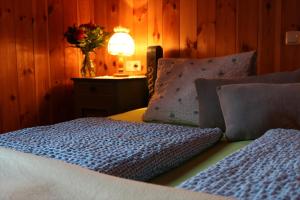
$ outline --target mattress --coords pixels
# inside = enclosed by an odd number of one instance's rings
[[[256,140],[239,151],[227,157],[213,166],[183,183],[178,187],[194,191],[204,192],[242,199],[248,200],[263,199],[300,199],[300,142],[300,131],[289,129],[273,129],[268,131],[261,137]]]
[[[213,165],[227,156],[237,151],[245,146],[252,141],[228,142],[224,140],[222,140],[212,147],[197,155],[190,159],[186,162],[177,167],[150,180],[150,182],[155,184],[173,186],[177,186],[186,180],[194,176],[200,172],[204,170]],[[142,108],[119,114],[111,116],[108,118],[119,120],[139,122],[142,122],[142,117],[146,109],[147,108]]]
[[[209,129],[203,129],[195,127],[179,126],[166,124],[129,122],[104,118],[82,118],[74,120],[47,126],[43,126],[24,129],[4,134],[0,136],[0,146],[31,154],[60,160],[87,168],[95,171],[120,177],[138,180],[148,180],[153,177],[179,165],[179,164],[215,144],[222,137],[222,132],[219,128]]]

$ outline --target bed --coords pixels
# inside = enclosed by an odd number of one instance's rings
[[[223,135],[220,128],[213,127],[209,128],[202,128],[197,126],[198,111],[196,99],[190,101],[189,96],[193,98],[196,93],[193,82],[190,76],[195,76],[194,70],[202,77],[218,77],[222,71],[222,77],[244,77],[251,74],[254,63],[255,52],[248,52],[240,54],[208,59],[173,59],[163,58],[158,62],[155,56],[154,61],[148,60],[148,83],[151,98],[146,112],[138,117],[147,123],[138,123],[130,121],[100,118],[81,118],[52,125],[28,128],[0,135],[0,146],[6,148],[49,158],[54,158],[99,172],[120,177],[143,181],[151,179],[179,165],[217,143]],[[163,100],[171,97],[172,94],[157,97],[158,91],[162,91],[161,86],[165,75],[176,78],[173,80],[188,80],[187,89],[176,88],[176,95],[183,93],[182,101],[179,102],[182,107],[170,112],[163,109],[169,105],[162,106],[160,110],[157,106],[153,106],[153,99]],[[157,116],[153,111],[167,114],[167,120],[159,121],[152,118]],[[149,47],[148,58],[153,48]],[[172,68],[179,74],[171,73]],[[202,69],[197,65],[207,67],[207,69]],[[182,87],[186,84],[179,83]],[[160,49],[155,46],[154,50]],[[185,65],[188,65],[188,72]],[[182,120],[179,118],[187,118]]]
[[[22,152],[59,160],[86,168],[98,172],[125,178],[143,181],[148,180],[166,171],[179,165],[190,158],[196,155],[218,142],[222,134],[221,130],[217,128],[202,129],[197,127],[190,127],[174,125],[154,123],[143,123],[129,122],[98,117],[91,117],[87,118],[81,118],[52,125],[28,128],[0,135],[0,147],[7,148]]]
[[[39,200],[43,199],[52,200],[80,200],[84,199],[111,200],[148,200],[153,199],[176,200],[186,199],[193,200],[228,200],[229,198],[197,192],[192,192],[185,190],[177,189],[144,183],[102,174],[73,165],[67,164],[61,161],[52,159],[46,159],[42,157],[9,150],[0,148],[0,200]]]
[[[300,76],[300,70],[294,73],[280,74],[279,79],[277,74],[265,77],[248,78],[253,72],[255,52],[248,52],[237,55],[199,60],[193,59],[160,59],[161,68],[157,70],[157,58],[148,65],[148,74],[149,88],[151,99],[147,108],[143,108],[119,114],[105,118],[83,118],[48,126],[25,129],[0,136],[0,195],[5,199],[21,199],[25,196],[32,198],[80,199],[84,197],[100,199],[119,199],[125,197],[129,199],[151,199],[160,197],[164,199],[181,199],[186,196],[190,199],[209,199],[252,198],[256,191],[241,190],[246,191],[244,197],[238,186],[243,186],[244,180],[236,181],[234,176],[239,177],[244,170],[253,169],[249,176],[251,180],[261,171],[255,170],[255,166],[261,164],[254,159],[251,165],[243,167],[237,165],[232,161],[239,158],[251,160],[250,152],[257,150],[257,145],[262,147],[262,151],[256,151],[257,155],[264,154],[264,146],[266,142],[274,139],[273,134],[280,138],[280,133],[288,131],[287,136],[296,130],[271,131],[263,136],[264,124],[270,125],[269,122],[259,123],[262,127],[259,135],[251,135],[251,126],[253,116],[269,116],[273,124],[280,123],[276,116],[263,113],[273,103],[264,102],[261,106],[261,115],[249,115],[252,119],[246,117],[253,109],[253,105],[246,100],[254,96],[265,96],[266,87],[272,87],[266,91],[279,87],[275,84],[255,84],[260,82],[267,83],[282,83],[299,82]],[[263,89],[261,95],[256,91],[245,97],[245,105],[249,107],[246,113],[237,113],[235,117],[227,117],[228,111],[237,106],[243,106],[240,100],[244,98],[227,98],[228,94],[221,92],[233,89],[244,92],[243,83],[253,83],[244,87]],[[292,103],[279,98],[279,106],[273,105],[273,109],[281,108],[283,104],[291,108],[279,110],[293,113],[286,118],[280,115],[280,119],[288,126],[292,124],[298,125],[299,120],[289,119],[299,115],[300,109],[298,105],[300,94]],[[214,112],[202,112],[200,104],[203,99],[199,96],[198,85],[203,86],[205,81],[213,81],[213,92],[202,95],[210,97],[202,108],[208,108]],[[279,88],[286,93],[279,94],[276,89],[272,93],[278,96],[286,97],[299,91],[300,85],[283,85]],[[266,165],[271,166],[266,154],[261,158]],[[227,187],[226,182],[221,182],[227,178],[234,187]],[[150,182],[143,183],[122,179],[124,178]],[[255,182],[263,187],[265,183],[249,181],[248,186]],[[234,135],[244,132],[248,132],[239,138]],[[274,151],[274,155],[284,148],[279,143],[278,152]],[[260,196],[254,196],[258,199],[264,197],[265,193]],[[202,120],[213,117],[217,120]],[[165,187],[174,185],[177,189]],[[277,145],[276,141],[267,145]],[[192,80],[196,80],[196,89]],[[290,88],[294,88],[293,92],[288,92]],[[222,109],[230,105],[231,109]],[[258,100],[255,105],[263,102]],[[253,142],[254,138],[262,137]],[[62,134],[56,134],[59,129]],[[272,178],[268,183],[274,183]],[[236,124],[240,129],[235,130]],[[100,159],[93,159],[99,155]],[[292,197],[298,197],[297,193]],[[283,162],[282,168],[286,167]],[[203,67],[194,68],[199,65]]]
[[[300,183],[299,158],[300,148],[299,144],[300,136],[300,131],[292,129],[271,129],[261,137],[255,140],[232,142],[228,142],[223,139],[220,142],[176,168],[153,179],[149,182],[161,185],[174,186],[181,189],[185,189],[196,192],[202,192],[217,195],[232,197],[238,199],[298,199],[300,195]],[[113,119],[141,121],[141,117],[146,110],[143,108],[122,114],[111,116]]]
[[[217,195],[211,195],[201,192],[195,192],[167,187],[164,186],[177,186],[184,181],[221,159],[225,156],[247,144],[248,142],[227,143],[223,139],[215,146],[189,160],[183,164],[149,181],[153,184],[137,182],[111,176],[85,169],[76,165],[71,165],[56,159],[47,159],[43,157],[2,148],[0,146],[0,180],[5,180],[0,182],[0,195],[1,199],[93,199],[158,199],[202,199],[221,200],[230,198],[224,197]],[[142,116],[146,108],[139,109],[108,117],[110,119],[141,123],[142,121]]]
[[[241,199],[300,199],[299,162],[300,109],[300,83],[300,69],[295,71],[275,73],[236,79],[217,78],[213,79],[197,79],[195,83],[198,94],[199,107],[206,113],[213,113],[202,117],[201,125],[208,127],[217,125],[225,131],[224,135],[229,142],[222,140],[214,146],[179,167],[151,180],[152,183],[169,185],[188,190]],[[144,109],[127,114],[139,120],[139,112],[144,113]],[[172,123],[174,118],[160,115],[158,120],[169,120],[168,123]],[[156,100],[160,103],[154,102],[155,106],[160,108],[163,102],[158,94]],[[160,85],[162,92],[165,96],[165,83],[157,81],[156,84]],[[176,71],[174,78],[181,78],[182,70]],[[172,90],[177,92],[183,82],[179,82]],[[160,75],[166,77],[173,73],[166,70]],[[181,66],[193,65],[194,61],[190,60]],[[112,117],[119,117],[125,120],[124,116],[117,115]],[[218,117],[221,110],[223,118]],[[180,104],[183,99],[178,99]],[[172,98],[176,100],[176,94]],[[153,113],[159,113],[154,109]],[[211,120],[202,119],[206,117]]]
[[[177,186],[189,178],[193,177],[195,175],[199,172],[205,169],[221,160],[228,155],[240,149],[250,143],[251,141],[228,142],[223,138],[216,144],[202,153],[197,155],[183,164],[165,173],[161,174],[161,175],[150,180],[151,183],[162,185],[173,186]],[[142,122],[142,117],[146,109],[147,108],[138,109],[124,113],[111,116],[108,118],[119,120],[139,122]]]
[[[202,172],[181,184],[178,188],[183,188],[195,191],[204,192],[226,196],[230,196],[239,199],[295,199],[299,199],[300,193],[300,162],[299,158],[300,148],[300,131],[289,129],[272,129],[267,132],[261,137],[239,151],[232,154],[208,169]]]

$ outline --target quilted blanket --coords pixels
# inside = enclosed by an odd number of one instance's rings
[[[239,151],[227,157],[218,163],[183,183],[178,187],[194,191],[198,191],[227,196],[234,197],[238,199],[286,199],[300,199],[300,131],[296,130],[277,129],[267,131],[263,136]]]
[[[220,129],[203,129],[192,127],[188,127],[162,124],[146,123],[137,123],[111,120],[104,118],[83,118],[53,125],[30,128],[8,133],[0,136],[0,146],[12,149],[26,153],[30,153],[41,156],[62,160],[69,163],[78,165],[95,171],[126,178],[138,180],[147,180],[178,165],[182,162],[188,159],[211,146],[219,140],[222,134]]]

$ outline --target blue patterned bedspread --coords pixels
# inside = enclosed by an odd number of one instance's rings
[[[196,191],[234,197],[238,199],[258,199],[268,199],[272,200],[276,199],[300,199],[300,131],[295,130],[277,129],[269,131],[263,136],[239,151],[227,157],[218,163],[183,183],[178,187]]]
[[[219,140],[222,134],[220,129],[203,129],[197,128],[162,124],[146,123],[137,123],[111,120],[104,118],[83,118],[53,125],[29,128],[0,135],[0,146],[14,149],[19,151],[61,160],[100,172],[121,177],[139,180],[147,180],[178,165],[188,159],[211,146]]]

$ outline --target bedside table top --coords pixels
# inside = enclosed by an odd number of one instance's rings
[[[70,79],[74,80],[121,80],[136,79],[143,79],[147,77],[144,75],[138,75],[132,76],[132,75],[130,76],[123,77],[109,76],[104,76],[88,77],[85,78],[81,77],[76,77]]]

